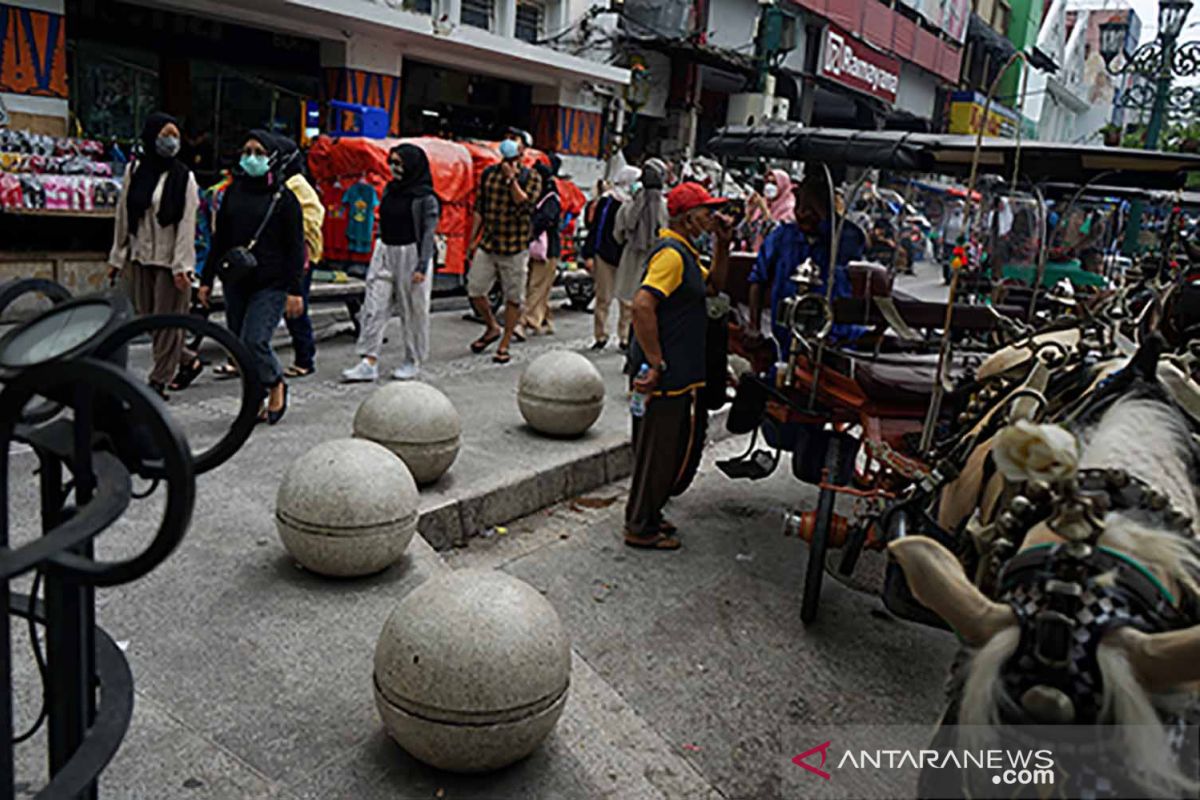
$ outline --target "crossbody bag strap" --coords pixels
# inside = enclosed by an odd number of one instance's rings
[[[287,189],[286,181],[280,180],[279,187],[273,196],[271,202],[263,219],[254,234],[250,242],[247,246],[247,250],[253,250],[272,216],[283,194]],[[284,162],[277,167],[279,173],[294,160],[298,155],[298,151],[291,154]]]

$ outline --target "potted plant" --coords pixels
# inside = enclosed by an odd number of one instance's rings
[[[1114,147],[1121,145],[1122,131],[1120,126],[1111,123],[1102,127],[1100,130],[1105,146]]]

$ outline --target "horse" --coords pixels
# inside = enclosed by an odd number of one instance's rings
[[[1072,433],[1061,427],[1023,421],[1002,429],[989,444],[999,470],[1008,482],[1025,487],[1006,510],[1024,531],[1019,550],[1004,567],[992,598],[967,577],[960,561],[939,541],[920,535],[897,538],[887,546],[891,557],[900,565],[914,597],[954,629],[968,650],[953,673],[951,701],[938,736],[958,724],[996,732],[1022,725],[1112,725],[1120,748],[1137,770],[1112,784],[1113,798],[1146,791],[1173,797],[1196,794],[1200,785],[1181,768],[1178,731],[1200,718],[1200,544],[1196,538],[1200,507],[1194,486],[1200,463],[1190,418],[1156,382],[1136,381]]]

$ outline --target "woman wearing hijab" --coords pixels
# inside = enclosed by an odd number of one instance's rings
[[[668,171],[666,163],[653,157],[645,162],[641,175],[640,187],[631,200],[618,209],[613,236],[623,247],[615,278],[614,291],[620,307],[620,315],[618,332],[621,351],[627,350],[630,336],[632,300],[645,275],[651,252],[656,245],[660,231],[668,226],[667,206],[663,190]]]
[[[551,335],[554,331],[551,316],[550,295],[557,272],[557,266],[561,253],[560,227],[561,223],[561,203],[554,177],[556,168],[540,162],[534,166],[541,179],[542,192],[534,208],[531,220],[531,240],[529,250],[529,265],[526,296],[526,312],[522,323],[527,334],[534,335],[538,334]]]
[[[191,283],[195,267],[195,233],[199,191],[194,175],[177,157],[180,147],[180,131],[177,121],[167,114],[155,113],[146,120],[141,136],[143,151],[126,169],[116,216],[113,244],[109,258],[111,280],[126,269],[133,302],[138,314],[188,313],[191,297]],[[183,329],[154,331],[152,338],[154,364],[147,381],[165,400],[169,382],[172,389],[183,390],[202,370],[197,354],[185,351]]]
[[[214,279],[235,248],[249,248],[255,264],[242,275],[222,275],[227,327],[249,348],[256,375],[267,396],[259,419],[273,425],[280,421],[287,409],[288,393],[281,366],[271,344],[272,335],[285,311],[289,317],[297,317],[304,309],[302,284],[305,256],[304,230],[301,207],[294,194],[279,182],[271,171],[272,159],[277,156],[277,141],[265,130],[252,130],[244,143],[237,170],[218,211],[212,243],[212,259],[203,273],[200,300],[207,307]]]
[[[600,350],[607,346],[609,310],[616,295],[619,266],[623,254],[622,241],[617,235],[617,221],[622,208],[629,206],[634,200],[635,190],[640,189],[641,169],[627,165],[620,168],[614,176],[612,188],[598,202],[589,231],[589,235],[594,235],[594,245],[588,252],[593,255],[591,270],[595,287],[594,326],[594,342],[591,349]],[[621,304],[618,337],[622,345],[627,340],[629,321],[627,308]]]
[[[278,149],[278,177],[296,197],[302,209],[306,258],[302,285],[303,313],[286,319],[293,346],[293,364],[285,370],[285,378],[300,378],[312,375],[316,370],[315,362],[316,346],[313,328],[308,309],[313,266],[321,261],[323,254],[323,229],[325,209],[321,199],[304,174],[304,159],[295,141],[279,134],[276,138]]]
[[[423,150],[413,144],[400,144],[389,152],[388,160],[394,178],[385,189],[379,209],[379,233],[366,279],[366,295],[360,317],[361,329],[357,349],[362,361],[341,374],[347,382],[372,381],[378,379],[378,359],[388,321],[394,315],[398,317],[402,351],[399,365],[392,374],[396,380],[409,380],[417,377],[429,351],[429,313],[436,246],[435,235],[440,216],[440,204],[434,190],[428,159]]]
[[[767,235],[777,226],[795,221],[796,202],[793,181],[786,171],[779,169],[772,169],[766,174],[762,195],[755,194],[751,199],[742,236],[751,252],[757,252],[761,247]]]

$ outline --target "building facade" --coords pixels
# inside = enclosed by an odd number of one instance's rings
[[[570,172],[583,180],[603,172],[604,141],[630,73],[606,62],[609,51],[592,49],[580,34],[580,21],[601,19],[589,0],[87,0],[0,0],[6,47],[0,63],[0,102],[26,126],[66,133],[68,120],[75,131],[99,138],[132,139],[147,113],[161,107],[180,117],[201,170],[227,164],[246,128],[270,125],[299,137],[306,108],[311,102],[346,101],[385,109],[390,136],[443,134],[489,140],[511,125],[538,132],[538,146],[561,153]]]

